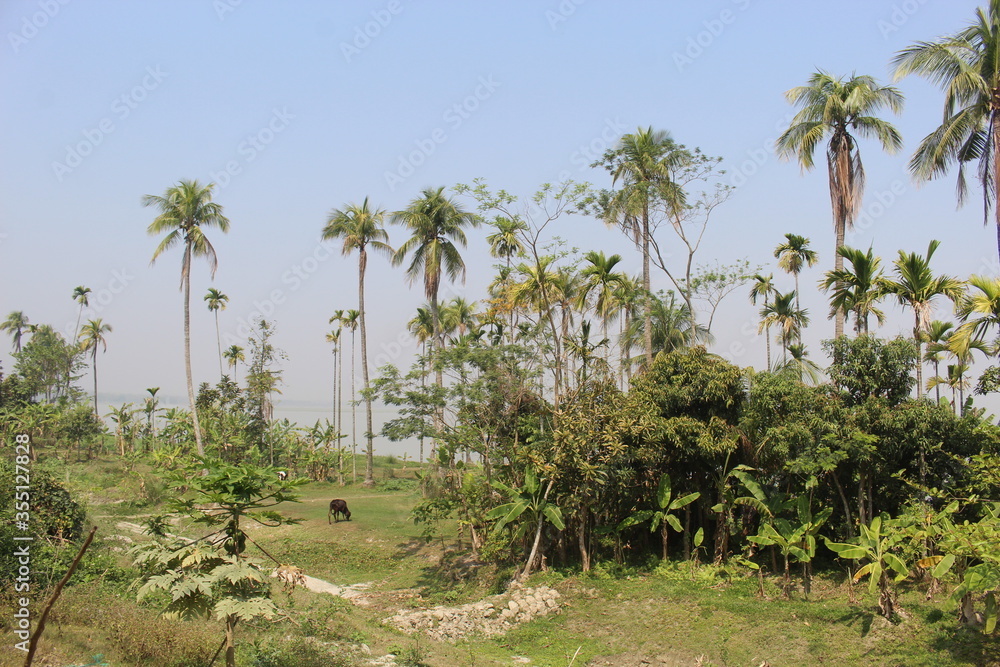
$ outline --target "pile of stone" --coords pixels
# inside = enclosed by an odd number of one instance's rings
[[[427,610],[403,611],[385,621],[408,634],[422,633],[435,640],[453,642],[470,635],[498,636],[504,634],[514,626],[551,613],[559,613],[560,609],[558,602],[559,592],[549,587],[524,588],[514,583],[507,593],[487,598],[477,602],[455,607],[438,606]]]

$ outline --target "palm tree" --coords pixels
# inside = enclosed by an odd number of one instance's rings
[[[808,170],[813,167],[815,149],[825,137],[829,136],[827,147],[828,174],[836,239],[835,250],[843,245],[846,230],[851,228],[862,201],[864,186],[864,172],[855,136],[877,139],[886,152],[894,153],[902,146],[902,139],[897,129],[874,114],[884,108],[899,114],[903,105],[903,97],[896,88],[880,85],[870,76],[853,76],[846,81],[818,70],[810,78],[807,85],[794,88],[785,93],[786,99],[793,105],[801,107],[788,128],[776,141],[778,155],[788,158],[794,155],[803,169]],[[839,310],[835,319],[835,337],[839,338],[843,333],[844,312]],[[842,256],[835,253],[835,271],[843,270]]]
[[[958,165],[958,201],[963,203],[967,194],[965,165],[976,161],[979,180],[983,190],[984,222],[988,222],[990,208],[994,209],[997,228],[998,250],[1000,254],[1000,207],[996,206],[996,199],[1000,192],[1000,180],[996,171],[1000,162],[1000,68],[1000,1],[990,0],[988,8],[977,8],[975,20],[965,29],[932,42],[919,42],[900,51],[893,59],[895,81],[912,74],[923,76],[942,87],[945,92],[944,119],[941,125],[921,141],[909,164],[910,171],[918,180],[929,180],[944,174],[954,162]]]
[[[925,339],[928,344],[922,361],[933,363],[935,376],[929,380],[927,386],[928,392],[932,386],[936,389],[935,402],[940,402],[940,390],[938,384],[941,379],[939,369],[941,354],[949,351],[949,338],[953,333],[954,323],[935,320],[930,323],[928,328],[924,333]]]
[[[333,430],[336,434],[338,449],[338,483],[342,486],[344,485],[343,472],[343,449],[340,445],[340,439],[341,431],[337,421],[338,415],[338,409],[340,405],[340,394],[342,390],[338,375],[339,364],[338,353],[340,350],[340,339],[342,328],[338,328],[326,334],[326,341],[332,344],[333,348],[334,366],[333,376],[334,380],[333,385]],[[330,324],[337,320],[336,315],[330,318]]]
[[[585,306],[588,300],[593,296],[595,300],[593,306],[596,313],[601,320],[603,336],[606,340],[608,336],[607,330],[608,324],[613,322],[619,315],[620,309],[617,297],[617,291],[625,278],[625,274],[613,270],[622,260],[620,255],[614,254],[609,257],[602,251],[598,252],[590,251],[585,255],[584,259],[587,264],[581,272],[584,281],[581,287],[579,299],[581,307]]]
[[[462,297],[456,297],[440,307],[441,326],[444,332],[450,334],[458,333],[458,337],[464,336],[469,329],[477,326],[476,302],[470,303]]]
[[[218,312],[225,309],[229,299],[229,297],[220,291],[214,288],[209,288],[207,293],[204,298],[207,303],[209,311],[214,313],[217,332],[217,345],[219,354],[220,372],[220,382],[223,375],[223,358],[221,346],[221,340],[218,317]]]
[[[813,267],[818,261],[818,253],[808,247],[809,239],[792,233],[785,233],[786,241],[778,245],[774,251],[774,257],[779,260],[778,264],[780,268],[793,275],[795,283],[796,300],[796,309],[801,308],[798,299],[800,294],[799,285],[799,275],[804,267]]]
[[[434,334],[432,338],[431,353],[432,357],[443,346],[438,299],[440,283],[444,274],[452,281],[460,279],[464,280],[466,267],[458,248],[468,245],[464,228],[478,226],[479,218],[445,196],[443,187],[436,189],[427,188],[403,210],[395,212],[391,219],[393,223],[405,226],[412,234],[396,251],[392,259],[393,265],[401,265],[410,255],[410,262],[406,270],[407,277],[411,284],[423,274],[424,294],[429,301]],[[434,430],[439,433],[443,424],[443,413],[439,410],[435,412]],[[442,371],[438,366],[435,381],[439,389],[443,384]]]
[[[880,289],[882,277],[881,258],[874,255],[871,246],[867,252],[842,245],[836,252],[850,263],[851,268],[825,272],[825,278],[819,283],[824,292],[833,289],[830,318],[835,317],[837,313],[853,313],[855,318],[854,329],[858,335],[869,333],[868,318],[874,315],[880,325],[884,323],[885,317],[883,312],[874,305],[884,296]]]
[[[28,319],[22,311],[12,311],[4,322],[0,326],[0,330],[7,332],[12,336],[12,345],[15,353],[19,353],[22,347],[21,343],[24,332],[31,327]]]
[[[650,211],[656,201],[663,202],[672,210],[683,207],[684,192],[672,179],[672,175],[685,161],[686,153],[666,131],[655,131],[650,127],[625,135],[620,139],[615,149],[605,156],[605,166],[613,176],[613,185],[622,184],[622,189],[612,194],[604,206],[603,217],[607,224],[618,226],[632,238],[642,253],[642,287],[646,294],[651,294],[650,273],[650,250],[651,238]],[[647,367],[652,363],[653,355],[652,333],[652,303],[646,302],[643,310],[645,361]]]
[[[968,284],[979,292],[965,295],[958,304],[958,313],[963,322],[955,332],[956,342],[964,344],[968,341],[983,341],[991,328],[1000,327],[1000,279],[974,275],[969,279]]]
[[[352,426],[352,482],[357,482],[356,448],[356,405],[355,396],[356,392],[355,377],[355,333],[359,325],[360,311],[354,309],[350,309],[346,311],[341,320],[343,324],[351,333],[351,348],[352,352],[351,361],[351,404]]]
[[[490,246],[490,253],[493,257],[504,260],[505,266],[510,267],[512,259],[524,252],[525,246],[521,239],[520,234],[528,229],[527,225],[522,221],[501,217],[490,223],[497,228],[496,232],[487,236],[486,239]]]
[[[756,273],[753,277],[753,283],[749,294],[749,298],[752,304],[756,305],[759,299],[763,301],[763,305],[766,309],[770,304],[771,297],[779,293],[773,284],[773,274],[768,274],[766,277]],[[769,329],[769,325],[764,329],[766,344],[766,353],[767,369],[771,370],[771,349]]]
[[[778,327],[783,350],[782,365],[787,365],[789,348],[793,341],[799,337],[801,329],[809,323],[808,312],[796,307],[796,295],[794,291],[784,294],[776,293],[773,302],[765,306],[760,312],[762,319],[759,329],[759,333],[767,330],[772,326]]]
[[[112,332],[112,326],[103,323],[102,318],[94,320],[89,320],[83,327],[80,332],[80,347],[84,352],[92,351],[92,365],[94,377],[94,402],[95,414],[99,414],[97,394],[98,383],[96,362],[97,354],[97,348],[101,345],[102,351],[106,351],[107,343],[104,334]]]
[[[425,387],[426,372],[424,368],[426,363],[426,351],[427,341],[431,339],[434,334],[432,317],[429,308],[418,307],[416,316],[408,322],[407,327],[409,331],[416,339],[420,343],[422,348],[420,361],[421,365],[421,390]],[[419,436],[419,455],[418,462],[422,463],[424,459],[424,429],[422,424]]]
[[[910,306],[914,312],[914,322],[913,335],[917,350],[916,378],[917,395],[922,397],[924,390],[922,379],[922,342],[930,322],[933,309],[932,300],[937,296],[944,296],[955,302],[962,294],[963,282],[948,276],[934,276],[929,265],[934,252],[940,244],[938,240],[931,240],[926,256],[899,251],[899,257],[894,263],[895,280],[889,279],[881,279],[881,290],[883,294],[895,296],[900,304]]]
[[[819,383],[822,373],[821,367],[815,362],[807,358],[808,352],[805,346],[799,342],[788,345],[788,353],[792,358],[774,370],[776,373],[789,372],[802,383],[804,379],[807,375],[809,380],[814,385]]]
[[[429,299],[434,331],[431,345],[440,347],[443,343],[441,334],[438,295],[442,276],[446,275],[451,280],[464,279],[466,267],[457,246],[464,247],[468,244],[463,227],[477,227],[480,219],[474,214],[466,211],[452,200],[445,197],[443,187],[436,190],[428,188],[404,210],[394,213],[391,219],[393,223],[404,225],[413,234],[395,252],[392,259],[393,265],[400,265],[411,255],[406,274],[411,283],[423,276],[425,297]]]
[[[89,305],[88,295],[93,291],[89,288],[84,286],[77,286],[74,290],[72,295],[74,300],[81,306],[78,314],[78,318],[75,329],[75,339],[79,339],[80,323],[82,317],[83,309]]]
[[[236,377],[236,368],[238,362],[245,362],[244,348],[234,344],[233,343],[223,354],[229,365],[233,370],[234,374],[234,381]]]
[[[391,256],[392,248],[387,244],[388,236],[383,226],[385,211],[381,209],[371,209],[367,196],[361,205],[351,204],[342,209],[334,209],[330,214],[322,233],[322,239],[327,240],[339,239],[343,240],[342,253],[346,256],[357,249],[359,257],[358,263],[359,269],[359,318],[361,334],[361,363],[365,394],[367,427],[366,433],[367,443],[367,457],[365,486],[374,486],[373,467],[373,440],[372,407],[369,389],[369,378],[367,356],[367,335],[364,287],[369,248],[379,253]]]
[[[712,343],[713,337],[704,326],[696,324],[693,330],[691,324],[692,320],[685,302],[678,302],[673,291],[665,293],[661,291],[650,300],[652,315],[652,337],[654,356],[662,352],[668,352],[689,347],[701,343]],[[625,337],[636,343],[642,339],[644,324],[641,320],[632,320],[630,329],[626,330]],[[633,362],[642,361],[638,357]]]
[[[147,195],[142,198],[143,206],[155,206],[161,212],[148,227],[147,232],[151,235],[167,233],[154,252],[151,264],[165,251],[179,243],[183,243],[180,288],[184,294],[184,344],[186,379],[197,450],[199,457],[204,455],[200,426],[196,409],[190,350],[190,279],[192,258],[207,257],[213,279],[218,265],[217,256],[214,248],[204,232],[205,228],[216,227],[225,234],[229,228],[229,221],[222,213],[222,206],[211,200],[214,184],[202,185],[197,181],[182,180],[167,190],[163,196]]]

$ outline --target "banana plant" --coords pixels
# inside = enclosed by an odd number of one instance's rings
[[[547,500],[554,484],[554,478],[549,480],[548,484],[542,484],[534,467],[529,466],[526,470],[524,483],[519,490],[500,485],[511,497],[511,501],[495,507],[486,514],[486,520],[496,520],[493,529],[498,531],[510,524],[517,524],[513,539],[519,540],[525,537],[529,529],[534,529],[535,533],[534,542],[520,578],[525,579],[530,573],[538,554],[543,527],[546,520],[559,530],[563,530],[565,526],[560,508],[555,504]]]
[[[682,532],[683,528],[674,512],[685,507],[699,498],[701,492],[694,492],[678,498],[673,498],[671,480],[668,473],[664,473],[660,478],[657,491],[656,500],[659,510],[643,510],[636,512],[622,521],[618,527],[619,531],[629,527],[650,521],[650,532],[655,532],[659,527],[662,541],[662,560],[668,560],[668,541],[669,537],[668,526],[678,532]]]
[[[826,539],[826,546],[842,558],[868,561],[854,574],[854,581],[859,581],[867,575],[869,579],[869,592],[873,594],[878,590],[879,594],[878,606],[881,615],[888,619],[895,614],[895,602],[890,580],[890,572],[895,583],[907,578],[908,568],[904,561],[892,551],[904,537],[900,531],[889,531],[884,534],[882,528],[892,520],[884,512],[880,516],[873,518],[869,526],[861,524],[858,544],[836,543]]]
[[[748,540],[761,546],[776,546],[784,557],[784,580],[783,593],[786,599],[790,596],[791,581],[790,570],[790,563],[792,559],[801,564],[803,571],[803,590],[807,596],[810,591],[810,564],[815,556],[817,543],[816,536],[819,530],[832,514],[832,508],[827,508],[813,516],[809,496],[803,495],[797,499],[797,516],[795,520],[776,518],[762,523],[757,535],[748,537]]]

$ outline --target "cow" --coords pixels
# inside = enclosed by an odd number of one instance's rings
[[[344,519],[350,521],[351,517],[351,513],[345,500],[341,499],[335,499],[330,502],[328,514],[328,524],[332,523],[331,516],[338,522],[340,522],[339,515],[343,515]]]
[[[288,473],[282,470],[277,472],[277,476],[280,481],[284,481],[288,478]]]

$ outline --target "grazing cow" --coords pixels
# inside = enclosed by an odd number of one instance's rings
[[[349,521],[351,518],[351,513],[345,500],[341,499],[335,499],[330,502],[328,514],[328,524],[331,523],[331,516],[339,523],[339,515],[343,515],[344,519]]]
[[[287,472],[282,470],[277,472],[277,476],[280,481],[284,481],[288,478],[288,474]]]

